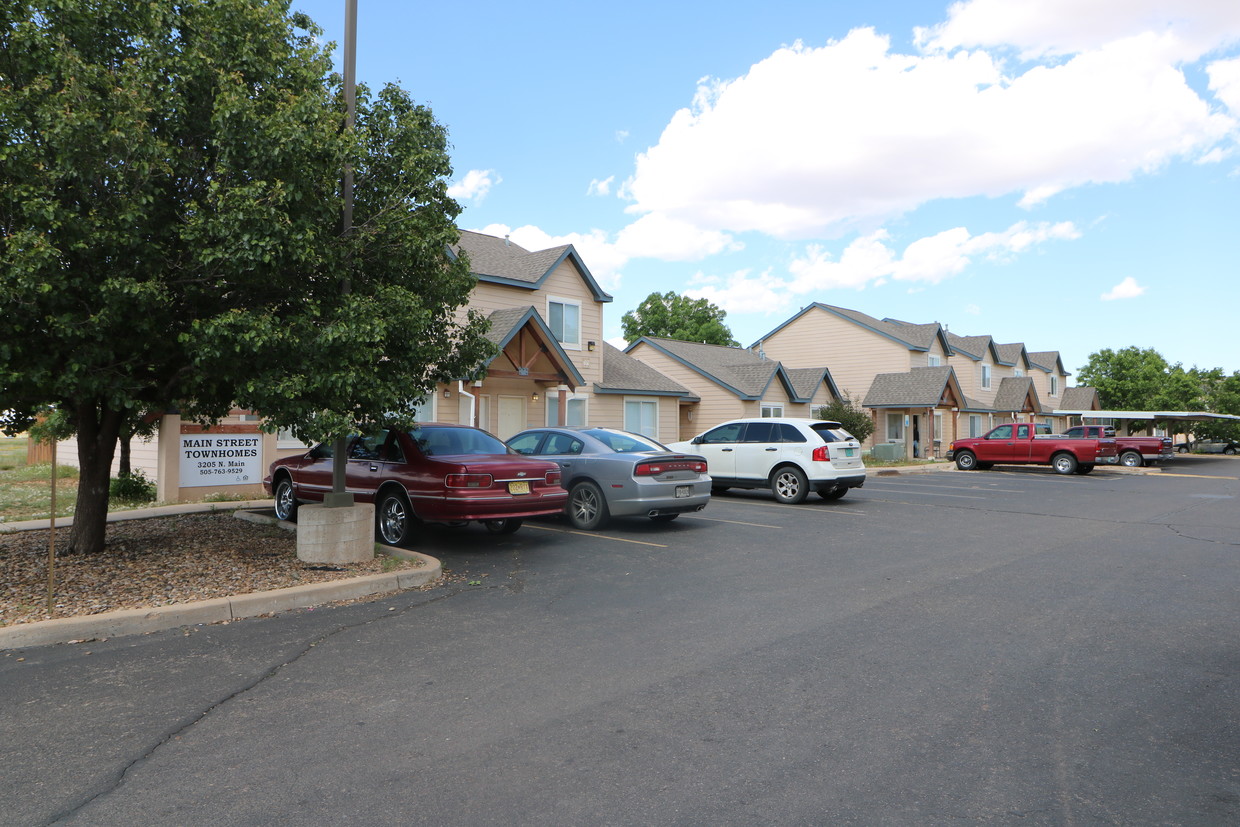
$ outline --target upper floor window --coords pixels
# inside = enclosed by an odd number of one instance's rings
[[[939,355],[934,354],[929,354],[927,357],[927,366],[935,367],[941,364]]]
[[[548,323],[557,340],[568,349],[581,349],[581,302],[549,296],[548,301]]]
[[[1049,377],[1049,396],[1057,396],[1059,393],[1059,378],[1053,375]]]
[[[991,367],[988,365],[981,365],[981,386],[983,389],[987,389],[991,388]]]
[[[1018,377],[1025,376],[1023,368],[1013,368],[1013,376]]]

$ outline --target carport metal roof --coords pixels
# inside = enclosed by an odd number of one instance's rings
[[[1205,421],[1218,420],[1227,421],[1240,421],[1240,416],[1207,412],[1175,411],[1118,411],[1096,410],[1055,410],[1052,415],[1071,415],[1091,419],[1135,420],[1148,421],[1156,420]]]

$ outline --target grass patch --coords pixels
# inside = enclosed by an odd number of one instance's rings
[[[0,470],[0,523],[50,518],[50,513],[52,467],[50,463]],[[57,489],[56,516],[67,517],[73,514],[78,484],[78,468],[57,465]]]
[[[28,438],[24,437],[10,438],[0,437],[0,470],[7,470],[25,466],[27,455]]]

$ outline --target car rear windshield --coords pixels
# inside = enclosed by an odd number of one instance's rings
[[[424,428],[416,426],[408,433],[424,456],[482,455],[483,454],[510,454],[508,447],[498,439],[482,430],[464,427],[434,427]]]
[[[666,447],[655,441],[637,434],[625,433],[603,429],[590,429],[583,432],[599,440],[613,451],[620,453],[644,453],[654,451],[667,451]]]
[[[810,427],[827,443],[847,441],[855,438],[838,423],[830,422],[824,422],[820,424],[815,424]]]

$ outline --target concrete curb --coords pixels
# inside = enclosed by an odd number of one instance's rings
[[[257,508],[274,507],[274,500],[264,499],[259,500],[182,504],[109,512],[107,519],[108,523],[173,515],[232,511]],[[51,519],[43,519],[15,522],[0,522],[0,533],[30,530],[50,529]],[[56,529],[72,527],[73,517],[66,517],[56,519]]]
[[[223,622],[341,601],[393,593],[421,586],[440,578],[443,573],[441,560],[419,552],[377,544],[380,553],[408,560],[422,560],[426,565],[416,570],[386,573],[166,606],[125,610],[0,627],[0,650],[16,649],[60,643],[72,643],[159,631],[186,626]],[[131,516],[139,512],[122,512],[122,519],[140,519],[183,513],[194,513],[221,510],[218,503],[199,506],[172,506],[141,510],[143,516]],[[229,503],[237,518],[253,522],[278,525],[287,530],[295,530],[295,525],[265,515],[239,511],[244,507],[261,507],[274,505],[271,501],[253,501],[245,503]],[[5,530],[18,530],[17,525],[26,525],[25,530],[46,528],[48,521],[28,521],[35,524],[10,524]]]

